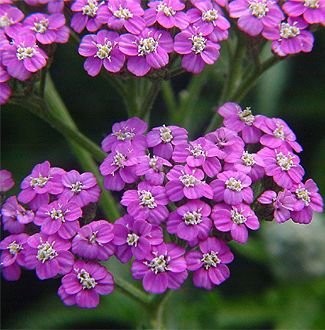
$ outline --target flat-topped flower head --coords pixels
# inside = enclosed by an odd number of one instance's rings
[[[121,200],[121,204],[127,207],[128,213],[136,220],[146,220],[153,224],[159,224],[167,218],[169,212],[166,206],[168,202],[165,189],[163,186],[154,186],[149,184],[145,182],[141,182],[138,186],[138,190],[129,190],[125,191],[123,195]]]
[[[114,288],[113,276],[108,272],[106,268],[98,263],[78,260],[74,264],[72,270],[62,278],[62,284],[58,291],[60,297],[66,305],[76,305],[82,308],[95,308],[99,303],[99,296],[110,294]]]
[[[144,259],[134,261],[131,268],[133,277],[136,279],[143,279],[143,286],[146,291],[157,294],[165,292],[168,288],[174,290],[179,288],[183,283],[187,277],[187,265],[184,256],[185,250],[175,244],[169,243],[152,247],[151,254]]]
[[[15,183],[12,177],[12,173],[9,171],[5,169],[0,169],[0,193],[3,193],[9,191],[15,184]],[[1,70],[0,68],[0,72],[1,74]]]
[[[214,237],[210,237],[199,244],[200,251],[194,251],[190,252],[185,256],[188,267],[188,270],[193,271],[193,282],[195,286],[204,288],[209,290],[225,281],[230,275],[229,268],[225,265],[233,261],[234,257],[226,243],[223,241]]]
[[[113,150],[112,149],[121,144],[130,144],[133,149],[141,149],[145,150],[147,146],[146,141],[144,134],[147,129],[147,123],[139,118],[133,117],[123,121],[116,123],[112,126],[112,133],[105,137],[101,144],[102,148],[105,152],[109,152]]]
[[[256,36],[260,34],[266,27],[270,28],[275,27],[283,20],[284,16],[282,11],[278,5],[275,1],[265,0],[237,0],[229,2],[229,11],[230,17],[238,18],[238,28],[245,32],[251,36]]]
[[[260,225],[257,217],[252,209],[248,205],[244,204],[239,204],[235,206],[231,206],[224,204],[218,204],[214,206],[211,216],[214,221],[214,224],[217,230],[224,232],[230,232],[232,239],[238,242],[243,244],[247,242],[248,238],[248,228],[252,230],[257,230]]]
[[[252,182],[249,176],[241,172],[229,171],[225,171],[217,174],[217,179],[211,182],[211,186],[214,194],[213,199],[218,202],[223,201],[229,205],[236,205],[243,202],[243,201],[249,204],[253,202],[253,192],[250,186]]]
[[[204,180],[204,172],[199,169],[193,169],[187,166],[176,165],[175,167],[168,172],[167,177],[169,181],[166,185],[166,193],[168,197],[171,201],[181,201],[184,197],[190,199],[198,199],[204,197],[212,199],[213,193],[211,188]]]
[[[178,237],[187,241],[200,240],[206,239],[212,227],[212,222],[209,216],[211,212],[210,206],[206,203],[200,200],[192,200],[181,206],[171,213],[168,218],[167,223],[167,228],[168,232],[172,234],[176,234]]]
[[[36,273],[39,279],[43,280],[44,279],[52,278],[59,274],[66,274],[71,270],[74,260],[73,255],[69,251],[71,244],[70,242],[61,238],[57,235],[53,235],[49,236],[41,233],[37,233],[29,237],[27,241],[25,260],[25,267],[28,269],[36,269]]]
[[[114,243],[116,246],[116,255],[119,260],[124,263],[129,261],[133,257],[140,260],[145,258],[151,254],[151,246],[161,244],[163,241],[163,233],[161,227],[152,225],[144,220],[134,220],[134,218],[126,214],[125,216],[117,220],[114,224]]]
[[[157,23],[164,28],[169,29],[176,27],[182,30],[186,28],[189,24],[188,15],[183,11],[185,7],[184,3],[179,0],[165,0],[161,1],[152,1],[148,3],[149,9],[145,10],[144,16],[147,26],[151,26]]]
[[[103,260],[108,260],[110,256],[114,254],[114,246],[112,242],[114,237],[113,226],[112,224],[105,220],[96,220],[98,221],[93,221],[79,229],[76,236],[73,238],[72,245],[72,252],[77,255],[84,258],[88,259]]]
[[[168,160],[172,157],[173,152],[176,145],[183,144],[187,143],[188,132],[183,128],[176,126],[171,126],[161,125],[163,126],[153,128],[147,135],[147,141],[148,147],[152,147],[154,154]]]
[[[28,235],[24,233],[20,233],[22,234],[10,235],[3,239],[0,243],[0,250],[2,250],[0,258],[0,265],[2,274],[5,279],[9,281],[14,281],[19,279],[21,275],[21,269],[24,265],[24,260],[25,248],[27,243]]]
[[[119,31],[125,28],[129,33],[137,35],[141,33],[145,29],[146,25],[145,21],[143,17],[144,11],[139,2],[135,0],[109,0],[98,10],[98,17],[99,21],[103,24],[107,24],[108,28]]]
[[[25,209],[23,206],[18,203],[16,196],[10,196],[1,207],[1,214],[3,229],[8,231],[13,234],[22,233],[25,229],[25,225],[33,221],[34,217],[34,212],[30,210]]]
[[[118,33],[104,30],[100,30],[96,35],[92,34],[84,36],[79,46],[78,50],[79,54],[87,58],[84,64],[84,68],[90,76],[94,76],[98,75],[103,66],[108,72],[116,73],[120,71],[124,65],[125,59],[125,55],[121,53],[118,47],[119,36]]]
[[[209,35],[205,35],[201,32],[199,28],[190,26],[188,28],[182,31],[175,36],[174,49],[177,54],[183,55],[181,64],[184,69],[190,72],[197,74],[201,72],[204,68],[206,64],[211,64],[215,63],[219,56],[220,45],[216,42],[210,39]]]
[[[255,116],[252,112],[251,107],[247,107],[243,109],[237,104],[232,102],[228,102],[218,108],[217,112],[224,118],[223,125],[227,128],[236,132],[240,134],[244,142],[249,143],[257,143],[262,133],[258,127],[256,127],[256,119],[261,116]]]
[[[124,34],[120,37],[119,48],[128,58],[127,61],[127,69],[136,76],[145,76],[152,68],[159,69],[167,65],[169,61],[169,55],[167,55],[173,51],[173,40],[171,36],[167,31],[150,28],[146,28],[138,35],[128,34]]]

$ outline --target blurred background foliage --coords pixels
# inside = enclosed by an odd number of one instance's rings
[[[236,257],[230,267],[232,276],[224,284],[210,292],[193,288],[189,279],[183,289],[173,293],[166,303],[166,309],[163,315],[167,329],[325,329],[325,217],[321,214],[308,226],[287,223],[280,225],[273,223],[263,223],[261,231],[252,233],[247,245],[231,244]],[[292,128],[304,149],[300,159],[307,172],[305,178],[312,177],[319,184],[321,195],[325,193],[325,34],[318,32],[313,53],[293,57],[277,65],[265,74],[240,105],[251,106],[254,112],[284,118]],[[110,296],[102,297],[100,307],[94,310],[83,310],[65,307],[55,293],[61,280],[38,281],[32,272],[24,272],[20,281],[15,283],[1,281],[1,312],[2,329],[133,329],[152,311],[143,309],[117,290]],[[103,78],[91,78],[82,70],[83,61],[77,54],[75,45],[59,46],[51,71],[51,75],[64,101],[81,131],[98,143],[109,133],[113,123],[127,118],[121,98]],[[23,109],[9,105],[1,108],[2,134],[1,167],[12,171],[17,184],[27,175],[35,164],[48,159],[52,165],[62,167],[68,170],[80,167],[64,138],[46,124]],[[170,86],[176,96],[174,103],[165,106],[163,94],[159,96],[154,106],[150,120],[151,126],[169,123],[182,119],[194,138],[198,136],[208,124],[208,119],[215,107],[222,82],[222,75],[217,74],[223,64],[220,60],[217,66],[190,80],[190,75],[179,76],[172,81],[169,87],[164,86],[164,94]],[[122,266],[113,260],[108,265],[115,276],[129,278],[128,265]],[[176,112],[169,116],[168,110]]]

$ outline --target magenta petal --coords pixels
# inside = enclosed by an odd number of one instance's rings
[[[167,289],[168,283],[168,277],[167,273],[160,273],[156,274],[152,271],[148,271],[145,275],[143,279],[143,285],[145,290],[152,293],[156,293],[157,294],[162,293]]]

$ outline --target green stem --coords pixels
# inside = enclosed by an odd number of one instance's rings
[[[162,80],[158,79],[154,79],[156,80],[151,81],[151,85],[147,91],[146,95],[144,95],[142,104],[138,111],[137,115],[141,118],[147,117],[152,108],[161,88]]]
[[[165,295],[158,296],[155,302],[154,309],[154,315],[151,321],[152,328],[156,330],[163,330],[167,329],[164,320],[164,315],[166,304],[171,295],[173,291],[169,290],[169,291],[164,294]]]
[[[171,119],[176,112],[177,108],[177,104],[173,90],[170,81],[163,81],[162,84],[162,96],[166,105],[168,111],[169,117]]]

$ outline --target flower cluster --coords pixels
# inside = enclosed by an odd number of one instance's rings
[[[182,127],[165,125],[153,128],[147,132],[147,124],[139,118],[131,118],[113,125],[112,131],[102,142],[102,149],[108,154],[100,166],[106,190],[122,192],[120,203],[124,208],[125,214],[113,223],[103,220],[85,222],[88,205],[98,200],[99,192],[95,179],[91,173],[80,174],[74,170],[67,172],[62,169],[53,167],[47,162],[35,166],[31,174],[23,180],[18,198],[10,196],[3,205],[1,213],[3,226],[10,234],[0,244],[2,251],[1,264],[5,278],[12,280],[19,279],[20,267],[35,269],[38,277],[43,280],[62,274],[62,283],[58,292],[65,304],[89,308],[98,305],[100,294],[109,294],[113,288],[113,277],[99,262],[108,260],[113,255],[122,263],[132,262],[131,271],[134,279],[142,280],[144,289],[155,294],[180,288],[192,271],[194,286],[210,289],[226,280],[231,275],[228,266],[234,257],[228,245],[231,240],[243,244],[247,242],[250,230],[258,230],[263,219],[280,223],[290,220],[300,224],[307,224],[312,220],[313,212],[322,212],[323,200],[313,179],[303,182],[304,171],[299,162],[298,153],[302,151],[292,131],[283,120],[254,114],[249,107],[243,109],[236,103],[228,102],[219,108],[218,112],[224,119],[223,126],[190,142],[187,131]]]
[[[66,20],[63,12],[64,4],[64,0],[25,0],[26,5],[31,6],[37,6],[36,8],[41,10],[30,14],[26,14],[18,8],[19,4],[13,4],[13,1],[0,2],[0,101],[0,105],[6,103],[12,93],[10,85],[10,80],[15,79],[22,81],[26,81],[48,65],[54,49],[54,45],[58,43],[66,43],[69,38],[69,29],[66,25]]]

